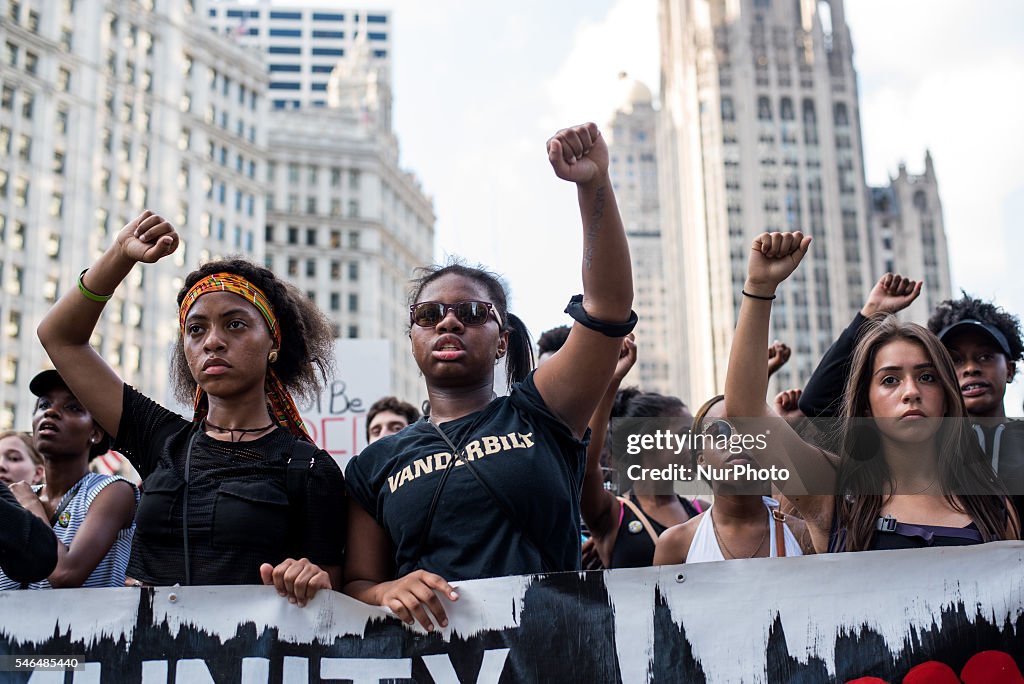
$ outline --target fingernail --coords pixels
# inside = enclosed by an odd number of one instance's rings
[[[442,627],[446,627],[448,626],[448,622],[445,618],[445,620],[442,620],[440,624],[441,624]]]
[[[426,631],[431,632],[434,630],[434,626],[432,623],[428,623],[427,628],[426,626]]]
[[[289,602],[293,604],[294,604],[297,602],[295,598],[291,597],[290,599],[289,597]]]
[[[452,591],[450,594],[451,599],[454,600],[459,598],[459,596],[456,591]]]

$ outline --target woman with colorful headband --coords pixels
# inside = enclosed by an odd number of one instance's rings
[[[152,263],[174,252],[179,241],[171,224],[148,211],[124,227],[113,244],[48,313],[38,329],[39,338],[67,384],[143,476],[144,484],[128,575],[141,584],[274,584],[280,593],[301,606],[320,588],[339,587],[345,524],[342,474],[330,455],[311,444],[290,393],[308,396],[316,391],[331,356],[332,336],[324,316],[307,298],[266,269],[243,260],[212,261],[187,276],[178,297],[180,333],[172,362],[172,377],[179,400],[194,403],[194,420],[186,421],[125,384],[88,343],[104,303],[137,262]]]

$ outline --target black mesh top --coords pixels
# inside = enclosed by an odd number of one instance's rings
[[[195,437],[190,461],[187,497],[191,584],[260,584],[259,568],[262,563],[276,564],[289,557],[304,557],[321,566],[342,565],[345,538],[346,514],[343,475],[331,455],[319,449],[306,479],[303,524],[290,523],[285,464],[297,439],[283,427],[252,441],[233,443],[212,439],[192,423],[150,400],[126,384],[124,388],[123,411],[114,447],[126,456],[144,479],[143,494],[137,513],[137,528],[127,575],[150,585],[185,584],[185,557],[182,519],[185,500],[185,462],[191,438]]]

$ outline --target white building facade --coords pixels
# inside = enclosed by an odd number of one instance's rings
[[[208,256],[246,251],[262,259],[266,99],[267,75],[259,58],[218,38],[194,17],[204,9],[186,0],[101,1],[97,0],[38,0],[32,3],[7,1],[1,4],[0,43],[5,50],[0,70],[0,318],[0,427],[28,428],[34,402],[26,387],[31,376],[49,364],[34,332],[40,320],[59,295],[75,285],[78,274],[108,247],[122,226],[148,207],[173,221],[181,234],[182,248],[160,264],[136,268],[108,304],[91,341],[127,381],[158,400],[168,397],[168,357],[177,332],[175,295],[184,274]]]
[[[340,59],[351,54],[363,39],[370,45],[369,56],[374,63],[383,65],[390,62],[391,40],[391,18],[389,12],[382,10],[352,9],[279,5],[264,0],[259,2],[214,1],[207,10],[209,24],[223,37],[240,45],[257,49],[266,59],[270,76],[269,93],[271,109],[287,109],[308,106],[327,106],[327,87],[331,72]]]
[[[856,80],[842,1],[720,0],[660,0],[662,100],[659,152],[666,286],[670,295],[670,332],[673,383],[696,404],[724,389],[725,373],[752,238],[766,230],[804,230],[816,239],[802,266],[779,291],[773,310],[771,334],[794,349],[790,363],[776,375],[774,390],[801,386],[833,339],[860,307],[872,283],[870,245]]]
[[[607,128],[611,158],[610,171],[616,198],[625,226],[633,265],[634,309],[640,318],[635,332],[638,346],[638,358],[636,366],[624,380],[624,385],[638,384],[643,390],[674,395],[679,391],[671,385],[669,372],[670,366],[666,309],[668,305],[663,274],[663,251],[658,188],[656,124],[657,113],[653,107],[651,90],[643,84],[622,74],[622,101]]]
[[[400,168],[398,142],[391,129],[391,91],[388,65],[373,56],[373,46],[364,38],[337,65],[329,80],[328,106],[271,112],[270,123],[266,241],[266,264],[305,291],[331,319],[338,337],[389,340],[392,393],[417,405],[425,398],[425,388],[409,349],[407,294],[415,268],[432,263],[434,244],[434,217],[431,199],[424,194],[416,177]]]

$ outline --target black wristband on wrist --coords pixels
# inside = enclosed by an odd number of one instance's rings
[[[751,298],[759,300],[767,301],[771,301],[776,299],[776,295],[766,296],[757,295],[749,293],[744,290],[741,290],[742,295]]]
[[[624,337],[632,332],[638,321],[637,313],[631,310],[629,319],[625,322],[615,323],[603,321],[590,317],[582,306],[583,295],[575,295],[570,300],[564,312],[585,327],[609,337]]]

